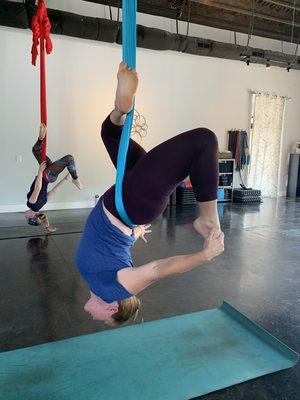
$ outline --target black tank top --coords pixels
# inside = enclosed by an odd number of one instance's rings
[[[34,190],[35,184],[37,178],[35,178],[30,188],[30,190],[27,194],[27,200],[28,198],[27,204],[28,208],[29,208],[33,211],[37,212],[46,204],[47,200],[47,190],[48,184],[43,178],[42,181],[42,186],[38,197],[36,202],[35,203],[31,203],[30,204],[29,199]]]

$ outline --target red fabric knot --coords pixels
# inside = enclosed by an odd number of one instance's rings
[[[38,54],[38,47],[40,40],[44,40],[47,54],[50,54],[53,48],[52,43],[50,36],[51,24],[48,17],[47,12],[46,6],[43,0],[39,0],[36,12],[32,19],[31,26],[33,34],[31,55],[32,53],[32,63],[35,67]]]

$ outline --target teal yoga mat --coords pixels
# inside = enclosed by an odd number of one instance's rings
[[[192,398],[295,365],[299,355],[252,322],[226,302],[219,308],[126,327],[17,350],[0,353],[0,400],[146,400],[182,400]]]

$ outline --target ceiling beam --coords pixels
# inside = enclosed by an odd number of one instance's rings
[[[243,61],[243,62],[264,64],[268,63],[283,68],[300,70],[300,57],[294,55],[262,49],[248,47],[215,41],[202,38],[183,35],[172,33],[159,29],[138,25],[137,34],[137,43],[138,47],[161,51],[171,50],[194,55]],[[48,14],[51,24],[51,33],[86,39],[99,41],[122,44],[121,23],[110,20],[80,15],[58,10],[48,9]],[[24,28],[29,27],[30,23],[35,11],[34,3],[27,3],[27,8],[24,4],[1,0],[0,3],[0,24],[7,26],[12,26]]]
[[[300,1],[298,0],[295,1],[295,5],[294,7],[294,2],[290,2],[281,0],[265,0],[265,2],[281,7],[282,7],[293,10],[294,8],[296,12],[297,11],[300,11]]]
[[[252,17],[252,0],[243,0],[243,2],[236,0],[192,0],[190,12],[190,22],[201,25],[243,33],[247,34]],[[292,10],[287,11],[281,10],[277,10],[273,7],[265,6],[267,0],[261,3],[255,1],[254,16],[253,20],[254,24],[253,29],[253,35],[284,41],[291,42],[292,32],[292,18],[293,14]],[[138,12],[174,19],[177,19],[177,11],[171,8],[168,0],[138,0]],[[300,13],[295,13],[295,21],[293,32],[293,42],[297,42],[300,38]],[[121,0],[84,0],[87,1],[117,7],[121,4]],[[186,6],[179,20],[188,21],[188,11]]]
[[[238,6],[236,5],[237,1],[224,0],[226,1],[205,0],[194,1],[200,4],[200,3],[207,6],[216,8],[228,11],[232,11],[234,13],[251,16],[254,15],[256,19],[262,19],[268,21],[276,22],[282,24],[292,26],[293,22],[292,15],[292,11],[290,17],[291,18],[287,18],[286,12],[275,12],[271,9],[266,12],[265,8],[261,7],[254,3],[254,9],[252,5],[252,0],[244,0],[242,4],[240,1]],[[294,27],[300,27],[300,19],[297,15],[297,20],[294,21]]]

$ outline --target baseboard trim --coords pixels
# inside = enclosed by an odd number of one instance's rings
[[[81,201],[79,202],[70,202],[52,203],[48,203],[43,207],[42,211],[58,210],[69,209],[92,208],[94,205],[93,201]],[[0,213],[25,212],[28,208],[23,204],[19,204],[15,205],[0,205]]]

